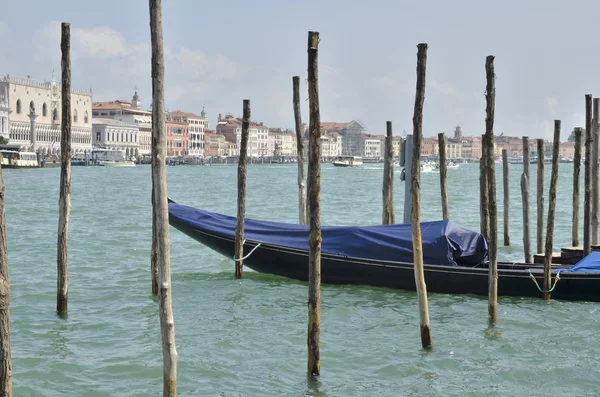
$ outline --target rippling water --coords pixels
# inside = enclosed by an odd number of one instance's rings
[[[430,352],[420,349],[417,302],[415,293],[368,287],[323,285],[322,295],[322,376],[317,380],[306,379],[307,284],[246,270],[243,280],[234,280],[232,261],[209,250],[171,228],[171,245],[176,342],[179,355],[178,382],[179,395],[266,396],[399,396],[494,396],[597,395],[600,383],[598,332],[600,323],[597,303],[500,298],[498,326],[488,327],[486,298],[429,294],[433,347]],[[11,291],[11,318],[14,396],[145,396],[162,394],[162,361],[157,304],[150,295],[149,253],[151,241],[150,166],[140,166],[130,169],[74,167],[69,253],[69,318],[63,321],[55,316],[59,169],[4,170]],[[357,169],[340,169],[322,165],[322,207],[324,224],[371,224],[380,222],[382,165],[376,164]],[[168,168],[169,195],[179,202],[233,215],[236,211],[236,166],[192,166]],[[297,221],[296,165],[251,165],[248,169],[247,217],[293,222]],[[466,226],[478,228],[478,165],[464,165],[448,172],[451,218]],[[572,164],[561,164],[555,247],[571,245]],[[511,165],[511,247],[500,247],[500,257],[505,260],[521,260],[522,246],[519,179],[522,166]],[[441,218],[438,173],[422,174],[422,219],[431,220]],[[401,219],[404,184],[395,179],[396,217]],[[546,192],[549,185],[549,166],[546,170]],[[501,189],[499,184],[498,195],[501,212]]]

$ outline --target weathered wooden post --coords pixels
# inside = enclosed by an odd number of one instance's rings
[[[425,43],[418,44],[417,65],[417,74],[416,91],[413,122],[413,140],[411,172],[411,192],[412,200],[411,223],[415,279],[418,298],[420,321],[420,330],[422,346],[425,348],[432,346],[432,340],[430,327],[427,292],[424,271],[421,226],[420,228],[420,153],[422,134],[422,130],[423,108],[425,95],[427,51],[428,45]]]
[[[599,226],[599,151],[598,127],[600,107],[600,99],[594,97],[593,102],[593,113],[592,136],[593,141],[592,150],[592,159],[591,178],[592,182],[591,191],[592,201],[591,224],[591,245],[598,245],[599,241],[598,231]]]
[[[587,256],[591,251],[591,232],[590,234],[592,204],[591,189],[592,147],[593,143],[592,126],[592,95],[588,93],[585,97],[586,112],[585,145],[585,158],[584,165],[585,169],[584,184],[584,214],[583,237],[584,240],[583,245],[584,256]]]
[[[161,330],[163,361],[163,396],[167,397],[176,396],[177,386],[177,357],[171,291],[169,215],[168,208],[166,168],[166,119],[164,97],[164,84],[165,80],[162,17],[162,0],[149,0],[149,7],[152,58],[151,62],[152,84],[152,143],[151,147],[152,175],[154,190],[153,212],[156,217],[157,239],[157,259],[159,296],[159,313]]]
[[[70,23],[61,23],[61,47],[62,57],[61,61],[62,77],[62,86],[61,99],[62,107],[61,111],[62,115],[61,126],[61,164],[59,210],[57,258],[58,277],[57,286],[57,312],[59,316],[66,316],[68,307],[68,234],[71,203],[70,205],[71,183],[71,73],[70,48]]]
[[[4,200],[5,186],[3,180],[1,168],[0,169],[0,396],[12,397],[12,368],[11,353],[10,330],[10,285],[8,263],[5,208]]]
[[[551,279],[551,272],[553,245],[553,237],[556,206],[556,201],[558,174],[560,139],[561,120],[555,120],[551,176],[549,196],[549,201],[546,238],[545,246],[544,265],[544,280],[543,284],[544,296],[546,300],[550,299]]]
[[[238,166],[238,206],[235,236],[235,278],[241,278],[243,274],[244,236],[245,208],[246,202],[246,180],[247,158],[247,150],[249,130],[249,123],[251,115],[250,105],[250,101],[243,99],[243,112],[241,138]]]
[[[530,213],[530,175],[529,171],[530,167],[530,161],[529,138],[525,136],[523,139],[523,161],[524,169],[521,180],[522,203],[523,209],[523,238],[525,263],[533,263],[533,257],[531,245]]]
[[[508,158],[507,149],[502,149],[503,178],[503,215],[504,237],[504,246],[510,246],[510,239],[509,216],[509,200],[510,194],[509,175]]]
[[[442,218],[445,220],[449,220],[449,212],[447,180],[446,148],[446,142],[444,133],[438,133],[439,159],[440,183],[441,191],[442,213]]]
[[[489,216],[488,193],[489,192],[487,175],[486,168],[486,140],[485,135],[482,135],[482,156],[480,160],[480,223],[481,233],[488,242],[489,240],[490,229],[489,224]]]
[[[320,165],[321,152],[320,137],[320,118],[318,76],[318,53],[319,33],[310,31],[308,35],[308,80],[309,102],[309,137],[308,200],[310,204],[309,262],[309,288],[308,311],[308,336],[307,340],[308,354],[308,374],[314,376],[320,375],[320,310],[321,278],[321,241],[320,178],[321,174]]]
[[[537,228],[536,232],[537,252],[539,254],[544,254],[544,245],[543,233],[544,219],[544,160],[545,156],[544,139],[537,139],[537,215]]]
[[[581,162],[582,140],[583,133],[582,128],[578,127],[575,130],[575,139],[576,137],[575,146],[574,160],[573,183],[573,200],[572,204],[573,208],[572,223],[572,243],[573,247],[578,247],[580,243],[579,238],[579,217],[580,195],[580,172]]]
[[[383,207],[382,224],[395,224],[395,218],[393,198],[393,174],[394,170],[393,163],[394,162],[393,155],[393,146],[392,123],[391,121],[386,121],[386,132],[384,160],[384,172],[382,193],[383,199]]]
[[[155,212],[153,210],[152,217],[152,235],[151,258],[151,274],[152,294],[154,297],[158,297],[158,238],[157,221]],[[152,181],[152,199],[151,197],[152,208],[154,208],[154,192],[155,188],[154,185],[154,181]],[[151,162],[151,169],[152,171],[155,165]]]
[[[412,164],[413,142],[413,134],[407,134],[405,142],[405,155],[404,182],[405,182],[404,191],[403,223],[408,224],[412,222],[412,188],[411,184],[412,178]]]
[[[487,168],[489,216],[489,228],[490,232],[489,249],[489,280],[488,284],[489,288],[488,312],[491,320],[494,321],[497,317],[497,285],[498,281],[497,260],[498,241],[497,218],[496,183],[494,153],[494,132],[493,132],[495,112],[495,85],[494,56],[490,55],[486,57],[485,67],[487,84],[486,85],[486,130],[485,134],[487,143],[487,152],[486,156]]]
[[[297,146],[298,180],[299,196],[299,224],[307,224],[306,186],[304,174],[304,140],[302,128],[302,124],[300,103],[299,76],[293,76],[293,103],[295,122],[295,126]]]

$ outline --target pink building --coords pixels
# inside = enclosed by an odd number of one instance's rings
[[[189,128],[188,123],[180,121],[167,120],[166,124],[167,130],[167,157],[187,156],[189,153]]]

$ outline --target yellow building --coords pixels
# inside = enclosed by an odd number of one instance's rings
[[[559,149],[559,153],[562,158],[568,159],[572,159],[574,158],[575,148],[575,142],[561,142],[560,145]]]

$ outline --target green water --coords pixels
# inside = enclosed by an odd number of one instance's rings
[[[433,351],[423,351],[420,346],[416,295],[409,292],[354,286],[322,286],[321,378],[313,381],[306,378],[306,354],[307,284],[247,270],[243,280],[234,280],[232,261],[209,250],[171,228],[171,256],[178,367],[178,390],[180,396],[495,396],[597,395],[600,384],[598,331],[600,323],[597,303],[500,298],[498,326],[488,327],[486,298],[433,294],[429,295]],[[145,396],[162,394],[162,359],[157,304],[150,296],[149,250],[151,233],[150,166],[127,169],[73,167],[72,210],[69,243],[69,316],[66,321],[55,317],[56,275],[56,245],[59,169],[4,170],[11,292],[13,380],[15,396]],[[339,169],[322,165],[323,224],[371,224],[380,222],[382,165],[376,164],[357,169]],[[236,211],[236,166],[229,166],[168,167],[169,195],[179,202],[234,215]],[[249,165],[247,217],[293,222],[297,220],[296,165]],[[463,165],[448,172],[451,219],[478,229],[478,165]],[[571,232],[572,164],[561,164],[555,247],[570,245]],[[502,260],[522,259],[521,215],[519,179],[522,166],[511,164],[511,247],[500,249]],[[422,174],[422,219],[440,219],[439,174]],[[401,219],[404,185],[395,179],[396,216]],[[532,181],[537,170],[532,165]]]

